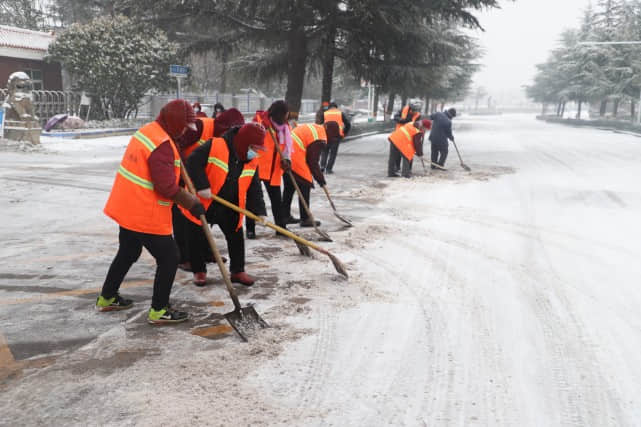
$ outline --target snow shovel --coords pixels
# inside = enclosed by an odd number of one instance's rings
[[[418,157],[420,158],[425,175],[426,174],[428,174],[428,173],[424,160],[422,156]]]
[[[222,276],[228,292],[233,302],[235,308],[234,311],[224,314],[225,317],[234,330],[236,331],[243,341],[247,342],[247,332],[254,330],[257,326],[265,328],[269,326],[260,316],[251,305],[242,307],[234,289],[212,235],[204,214],[199,217],[204,232],[213,254]],[[195,188],[183,165],[180,169],[183,180],[186,184],[192,194],[196,194]]]
[[[431,166],[432,166],[438,169],[445,171],[447,171],[447,168],[444,167],[437,163],[433,162],[431,162]]]
[[[262,225],[270,228],[296,241],[300,245],[313,249],[329,257],[333,264],[337,272],[347,278],[348,276],[347,269],[339,259],[328,251],[317,245],[293,233],[288,230],[266,221],[262,218],[245,209],[241,208],[236,205],[231,203],[224,199],[212,194],[212,200],[213,200],[239,213],[241,213],[252,219]]]
[[[290,167],[287,171],[294,186],[300,201],[304,208],[308,216],[308,219],[312,222],[314,229],[321,237],[325,241],[332,242],[331,238],[328,234],[323,231],[319,229],[308,205],[307,204],[297,183],[293,173]],[[283,159],[283,154],[278,142],[277,138],[275,138],[274,133],[271,128],[269,131],[280,158]]]
[[[334,204],[331,198],[328,190],[326,186],[322,186],[323,189],[336,217],[344,223],[350,227],[354,225],[353,224],[338,213]]]
[[[459,158],[461,167],[465,170],[469,172],[472,170],[465,164],[464,164],[457,146],[454,140],[452,140],[453,145],[454,144],[457,154]]]

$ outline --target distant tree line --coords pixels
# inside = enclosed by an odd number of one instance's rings
[[[41,22],[32,26],[41,29],[48,25],[73,32],[82,43],[71,37],[61,37],[52,51],[53,57],[64,64],[72,60],[79,64],[78,49],[100,49],[100,44],[112,41],[81,35],[91,28],[95,20],[106,16],[116,20],[126,19],[145,31],[141,34],[156,34],[159,29],[167,36],[166,40],[183,60],[200,58],[198,69],[212,72],[205,78],[216,83],[198,81],[198,86],[212,88],[224,92],[248,81],[265,92],[283,93],[293,113],[299,110],[306,85],[317,89],[321,101],[344,97],[345,90],[334,94],[333,89],[347,86],[358,87],[361,81],[371,82],[375,89],[375,105],[380,94],[386,94],[390,108],[398,96],[405,103],[408,98],[425,98],[426,105],[461,100],[467,93],[481,53],[474,38],[463,31],[467,28],[480,29],[480,24],[474,13],[486,8],[498,7],[498,0],[259,0],[52,0],[46,10],[30,11],[30,16],[37,16]],[[25,22],[15,17],[20,13],[25,14],[25,0],[4,0],[15,22]],[[167,82],[157,78],[159,91]],[[147,56],[135,53],[136,61]],[[132,107],[121,107],[130,112]],[[113,52],[111,46],[105,53]],[[88,46],[88,39],[95,44]]]
[[[577,118],[581,116],[581,110],[585,103],[598,103],[600,116],[604,116],[610,105],[613,117],[619,115],[619,106],[623,103],[629,105],[632,118],[635,117],[641,90],[641,44],[598,44],[605,42],[641,42],[641,0],[599,0],[594,6],[590,5],[584,10],[579,28],[566,30],[561,36],[559,47],[553,50],[545,63],[537,65],[537,73],[532,84],[526,88],[528,96],[535,101],[547,105],[555,105],[556,114],[562,116],[567,102],[573,101],[578,105]]]

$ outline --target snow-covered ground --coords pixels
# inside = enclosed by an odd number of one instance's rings
[[[344,143],[328,184],[340,212],[354,220],[355,227],[346,229],[334,218],[319,188],[312,193],[312,208],[335,242],[320,243],[348,265],[350,280],[341,279],[325,256],[301,257],[293,243],[272,237],[272,231],[259,228],[259,239],[247,243],[247,271],[261,278],[251,289],[238,288],[242,303],[252,302],[272,327],[257,332],[244,344],[228,328],[221,314],[233,309],[214,266],[210,266],[210,286],[201,289],[190,284],[190,274],[179,272],[172,296],[174,304],[190,312],[193,320],[177,327],[153,328],[145,323],[154,268],[153,259],[145,253],[130,272],[121,293],[137,300],[133,310],[113,314],[95,313],[91,307],[117,246],[117,227],[101,212],[127,137],[64,141],[45,139],[41,148],[27,152],[11,149],[1,152],[0,297],[0,425],[285,425],[390,425],[641,426],[641,274],[640,179],[641,139],[634,136],[541,123],[529,116],[457,117],[455,135],[471,174],[459,168],[453,145],[447,171],[424,174],[419,161],[412,180],[385,178],[388,146],[385,134]],[[220,248],[226,246],[215,228]],[[312,230],[301,234],[314,239]]]

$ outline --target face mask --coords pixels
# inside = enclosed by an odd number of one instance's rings
[[[254,149],[249,148],[247,152],[247,160],[250,161],[258,157],[258,153],[253,150]]]

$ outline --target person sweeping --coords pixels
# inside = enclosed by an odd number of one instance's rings
[[[101,292],[96,301],[95,308],[102,312],[127,309],[133,306],[133,301],[119,295],[119,289],[129,269],[138,259],[144,246],[156,260],[156,268],[151,305],[147,318],[150,324],[163,324],[183,322],[188,319],[188,314],[170,307],[169,299],[178,264],[178,249],[172,235],[172,204],[176,203],[197,217],[206,211],[197,198],[179,186],[181,162],[179,152],[174,142],[189,128],[195,130],[196,117],[190,104],[184,100],[173,100],[163,107],[156,120],[140,128],[131,138],[118,169],[112,189],[104,209],[104,213],[119,224],[119,246],[118,251],[108,270]]]

